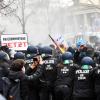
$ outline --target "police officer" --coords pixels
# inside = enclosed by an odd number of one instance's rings
[[[7,54],[8,53],[3,52],[5,51],[0,51],[0,94],[3,94],[3,84],[2,77],[7,77],[9,73],[9,70],[10,66],[8,62],[10,60]]]
[[[38,55],[38,48],[34,46],[28,46],[26,56],[26,66],[28,66],[26,72],[27,75],[31,75],[34,74],[34,73],[37,69],[39,64],[38,57],[37,53]],[[39,100],[39,90],[40,82],[38,78],[34,81],[35,80],[31,80],[28,82],[29,94],[29,100]],[[32,64],[36,65],[35,66],[33,69]]]
[[[26,60],[26,66],[31,66],[31,65],[33,62],[33,57],[35,57],[38,53],[38,48],[36,46],[32,46],[32,44],[30,47],[29,45],[25,54]]]
[[[73,90],[73,100],[94,100],[94,86],[93,82],[94,84],[93,76],[93,72],[94,62],[92,58],[90,57],[84,57],[81,61],[81,65],[79,66],[74,67],[76,68],[75,71],[74,83]]]
[[[100,53],[99,51],[96,63],[96,67],[94,69],[94,82],[95,92],[97,100],[100,100]]]
[[[55,97],[56,99],[54,100],[70,100],[71,98],[72,89],[73,81],[74,74],[73,65],[73,56],[71,52],[67,52],[61,55],[61,62],[58,64],[57,69],[57,80],[55,82]]]
[[[40,48],[39,53],[42,54],[43,61],[44,63],[42,67],[43,67],[42,77],[41,75],[40,80],[40,84],[41,82],[40,91],[40,100],[50,100],[52,97],[52,100],[54,100],[54,83],[56,79],[56,64],[57,66],[56,62],[57,63],[55,58],[53,57],[52,56],[52,48],[48,46]]]
[[[22,52],[16,52],[14,55],[14,60],[18,59],[22,59],[25,60],[25,54]]]

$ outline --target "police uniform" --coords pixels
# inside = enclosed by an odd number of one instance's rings
[[[51,58],[46,58],[44,61],[43,68],[43,72],[41,77],[40,78],[40,84],[41,82],[40,86],[41,84],[40,91],[40,100],[50,100],[52,97],[52,100],[54,100],[54,83],[56,79],[56,63],[57,63],[55,58],[49,57]]]
[[[94,92],[93,88],[94,86],[93,81],[94,83],[93,76],[93,67],[89,65],[81,65],[83,66],[75,67],[74,85],[73,88],[73,100],[93,100],[94,98]]]
[[[97,65],[96,63],[96,67],[94,69],[94,88],[97,100],[100,100],[100,64],[100,60],[99,62]],[[100,59],[100,57],[99,55],[99,61]]]
[[[55,83],[55,100],[70,100],[71,98],[72,88],[73,82],[74,72],[73,67],[73,63],[69,63],[71,64],[63,65],[59,65],[57,68],[57,79]]]

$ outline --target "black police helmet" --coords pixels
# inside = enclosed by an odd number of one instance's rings
[[[73,56],[71,52],[67,52],[61,55],[63,56],[61,57],[62,61],[69,60],[73,60]]]
[[[28,54],[37,54],[38,52],[38,48],[34,46],[28,46],[27,51]]]
[[[46,47],[42,47],[37,50],[39,50],[39,54],[45,54],[52,55],[52,48],[48,46],[44,46]]]
[[[14,54],[14,59],[25,59],[25,54],[22,52],[18,52]]]
[[[9,59],[9,57],[6,52],[2,51],[0,51],[0,61],[8,61]]]
[[[84,65],[93,65],[94,63],[93,59],[92,58],[87,56],[88,57],[83,57],[82,61],[81,59],[81,64]]]

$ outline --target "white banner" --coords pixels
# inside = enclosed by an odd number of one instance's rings
[[[61,34],[54,34],[53,36],[55,40],[59,45],[63,44],[63,45],[67,46],[67,43],[64,38]]]
[[[16,50],[27,50],[28,44],[28,39],[26,34],[17,34],[19,35],[15,34],[14,35],[10,34],[10,35],[7,34],[3,35],[1,35],[1,46],[7,45],[8,47],[13,49]]]

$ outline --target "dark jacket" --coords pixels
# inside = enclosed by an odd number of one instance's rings
[[[92,66],[88,66],[88,68],[87,68],[80,66],[78,67],[76,67],[75,72],[74,81],[73,92],[73,96],[76,97],[93,97],[94,95],[94,85],[93,82],[94,84],[93,75],[93,67]]]
[[[15,81],[17,79],[21,80],[20,81],[20,93],[22,100],[28,100],[28,92],[29,94],[28,90],[29,92],[28,88],[28,84],[26,80],[24,80],[25,76],[25,74],[21,71],[18,72],[10,71],[8,77],[11,81]]]
[[[94,74],[93,72],[94,80],[94,88],[95,86],[94,90],[95,88],[95,93],[100,95],[100,64],[98,67],[97,65],[94,69]]]
[[[57,63],[55,58],[48,58],[44,60],[43,68],[43,72],[40,78],[41,86],[43,87],[47,86],[45,87],[49,86],[52,87],[53,86],[57,76]]]
[[[10,67],[8,63],[6,62],[2,62],[4,61],[0,62],[0,93],[2,93],[3,87],[2,89],[3,86],[2,77],[7,77],[9,73],[9,67]]]
[[[68,85],[66,86],[72,87],[73,84],[74,72],[73,64],[69,64],[67,65],[62,65],[64,66],[59,65],[57,68],[57,80],[55,82],[55,86],[64,85]]]
[[[57,70],[56,66],[55,61],[54,59],[47,59],[43,62],[46,62],[42,65],[39,65],[37,69],[34,74],[30,75],[31,76],[26,76],[26,79],[29,80],[35,80],[40,79],[41,85],[42,86],[49,85],[53,83],[54,83],[54,82],[56,79],[56,70],[57,72],[56,68]]]
[[[28,76],[29,75],[25,75],[25,80],[32,81],[34,81],[40,78],[43,72],[43,68],[44,70],[43,65],[38,65],[37,69],[33,74]],[[32,69],[29,70],[32,71]]]
[[[38,77],[34,82],[34,80],[30,80],[28,83],[28,88],[29,86],[30,91],[35,89],[36,90],[39,88],[40,82]],[[26,70],[25,74],[29,76],[35,73],[37,69],[37,67],[33,69],[31,69],[30,67]]]

